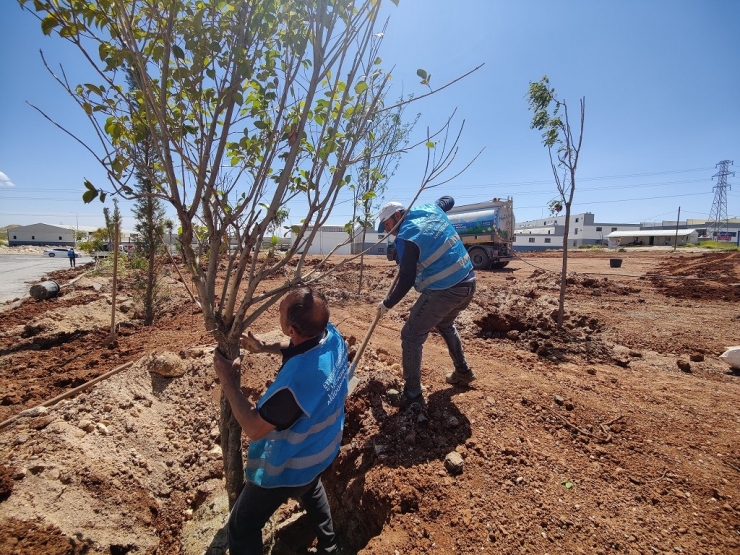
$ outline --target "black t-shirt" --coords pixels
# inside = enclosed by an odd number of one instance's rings
[[[273,395],[260,407],[258,411],[261,417],[266,421],[275,426],[278,431],[286,430],[291,426],[304,414],[297,402],[291,391],[287,389],[282,389]],[[317,346],[328,332],[326,330],[324,333],[304,342],[297,346],[291,345],[285,349],[281,349],[281,353],[283,358],[282,366],[291,358],[304,353]]]

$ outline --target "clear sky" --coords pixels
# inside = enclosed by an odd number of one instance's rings
[[[423,193],[422,202],[448,193],[460,204],[480,202],[496,197],[513,197],[517,222],[547,216],[547,204],[556,194],[547,154],[538,131],[532,130],[525,97],[529,83],[547,75],[558,94],[575,111],[580,97],[586,97],[586,121],[573,211],[594,213],[597,222],[626,223],[675,219],[680,206],[682,218],[707,218],[712,208],[718,161],[734,159],[737,177],[729,176],[728,216],[740,217],[740,2],[736,0],[628,0],[595,2],[588,0],[456,0],[400,0],[398,8],[387,2],[390,19],[381,55],[385,67],[393,66],[396,91],[424,93],[415,72],[420,67],[431,73],[433,89],[483,63],[482,69],[451,87],[408,108],[407,114],[422,113],[412,139],[419,139],[427,127],[435,129],[456,109],[455,123],[465,125],[453,174],[484,148],[476,162],[451,184]],[[57,37],[43,37],[38,22],[11,0],[0,2],[0,123],[0,225],[43,222],[70,225],[103,225],[101,202],[82,204],[83,180],[106,183],[102,170],[86,150],[27,104],[34,103],[83,138],[90,138],[89,123],[42,66],[40,48],[56,70],[61,63],[73,83],[79,82],[86,68],[78,53]],[[385,200],[410,201],[419,185],[427,154],[423,150],[407,155],[389,185]],[[329,222],[339,224],[348,221],[352,207],[346,202],[338,206]],[[128,202],[123,202],[124,228],[133,229]],[[300,206],[290,206],[292,223],[301,219]]]

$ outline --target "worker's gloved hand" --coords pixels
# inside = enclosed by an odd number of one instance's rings
[[[253,353],[258,353],[263,351],[264,347],[264,341],[258,338],[250,331],[248,331],[247,334],[242,334],[240,340],[240,346],[245,349]]]
[[[382,317],[387,313],[389,309],[384,303],[384,301],[382,301],[378,306],[380,317]]]
[[[214,349],[214,366],[216,374],[222,384],[228,381],[237,382],[239,378],[240,366],[240,358],[236,358],[235,360],[230,360],[222,355],[218,349]]]

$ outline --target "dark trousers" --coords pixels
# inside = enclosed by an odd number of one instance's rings
[[[75,267],[75,258],[73,257],[69,257],[70,267]]]
[[[336,541],[330,509],[323,485],[319,476],[308,485],[296,487],[264,488],[249,482],[246,483],[231,512],[228,524],[228,544],[230,555],[263,555],[262,529],[277,508],[290,498],[299,499],[303,506],[318,537],[318,554],[336,553]]]
[[[402,364],[406,393],[413,398],[422,393],[421,376],[421,366],[423,346],[432,328],[436,328],[446,343],[455,368],[458,372],[468,372],[470,368],[465,357],[462,344],[454,323],[455,319],[470,303],[474,295],[476,287],[475,282],[459,285],[443,290],[425,290],[417,299],[401,332],[402,346]]]

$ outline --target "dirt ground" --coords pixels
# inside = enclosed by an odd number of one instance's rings
[[[362,383],[348,400],[345,435],[341,454],[324,476],[344,554],[572,554],[725,554],[740,553],[740,375],[717,357],[740,340],[740,254],[651,251],[620,253],[622,267],[610,268],[611,252],[570,252],[565,329],[555,329],[561,253],[527,253],[500,272],[479,272],[477,297],[457,321],[468,359],[478,378],[470,390],[446,385],[443,376],[452,366],[442,338],[432,333],[424,348],[423,378],[428,407],[424,415],[391,407],[386,390],[402,387],[399,333],[416,295],[411,294],[379,323],[356,373]],[[217,424],[220,390],[210,365],[211,338],[176,273],[166,278],[160,317],[152,328],[143,327],[131,281],[123,278],[117,291],[118,346],[104,347],[110,328],[111,288],[109,276],[80,267],[49,275],[63,286],[59,297],[44,301],[25,300],[0,306],[0,466],[0,554],[223,554],[227,513]],[[365,269],[363,294],[356,294],[360,266],[352,263],[325,283],[334,322],[350,343],[361,341],[394,276],[393,264],[373,257]],[[280,510],[266,532],[267,554],[312,553],[312,538],[300,506],[291,503]],[[245,355],[243,384],[262,390],[280,365],[275,355]],[[80,393],[52,404],[47,402],[116,368],[121,370]],[[274,333],[279,326],[273,309],[253,328],[256,333]]]

